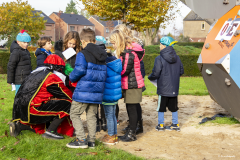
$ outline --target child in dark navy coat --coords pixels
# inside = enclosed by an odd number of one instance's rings
[[[51,39],[50,37],[42,37],[38,40],[38,44],[39,48],[36,50],[35,55],[37,58],[37,69],[38,67],[42,67],[46,66],[44,64],[45,59],[50,55],[52,54],[50,50],[51,50],[52,46]]]
[[[158,110],[158,124],[156,127],[157,131],[172,130],[180,131],[180,128],[178,122],[178,100],[177,98],[179,90],[179,85],[180,77],[184,72],[183,66],[179,56],[177,56],[175,51],[173,47],[174,43],[176,43],[172,37],[164,37],[160,39],[160,54],[155,60],[154,67],[151,74],[149,75],[148,79],[151,80],[157,80],[157,93],[159,96],[157,112]],[[164,112],[166,112],[166,106],[172,113],[172,122],[171,126],[166,126],[164,129]]]

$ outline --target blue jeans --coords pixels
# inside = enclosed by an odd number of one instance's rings
[[[158,112],[158,124],[164,124],[164,112]],[[172,123],[174,124],[178,124],[178,112],[176,111],[177,112],[172,112]]]
[[[15,85],[16,90],[15,91],[15,95],[16,95],[21,85]]]
[[[107,121],[108,135],[111,136],[117,134],[117,120],[115,115],[116,105],[104,105],[104,109],[105,115]]]

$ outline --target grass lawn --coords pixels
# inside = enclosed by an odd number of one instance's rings
[[[208,95],[208,91],[202,77],[182,77],[181,76],[180,81],[179,95],[194,95],[199,96]],[[156,88],[148,79],[146,75],[145,79],[145,83],[146,89],[143,93],[143,95],[147,95],[151,96],[158,95],[156,94],[157,90],[157,86]]]
[[[40,135],[35,134],[30,131],[23,131],[23,134],[18,136],[18,139],[9,136],[9,126],[7,123],[11,120],[12,116],[12,109],[15,92],[11,91],[11,86],[7,84],[6,79],[6,75],[0,74],[0,86],[1,90],[0,95],[0,125],[1,123],[0,132],[0,160],[12,160],[12,159],[16,160],[18,157],[23,158],[30,160],[40,159],[45,160],[64,160],[87,159],[94,159],[98,160],[113,159],[120,160],[118,159],[122,159],[141,160],[145,158],[138,157],[122,150],[112,149],[105,146],[97,141],[96,143],[97,147],[94,149],[71,149],[66,147],[66,144],[70,142],[73,138],[65,136],[65,140],[59,140],[59,141],[43,139]],[[7,131],[8,137],[3,135],[5,135],[5,131]]]

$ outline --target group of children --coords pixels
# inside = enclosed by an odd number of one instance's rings
[[[145,75],[144,66],[142,60],[145,53],[142,42],[133,36],[131,30],[124,24],[117,25],[110,36],[110,41],[115,51],[114,53],[106,52],[105,41],[103,37],[96,36],[94,31],[90,29],[83,29],[80,34],[74,31],[68,32],[63,40],[55,42],[55,54],[59,55],[66,63],[65,74],[69,77],[66,86],[70,87],[73,93],[70,111],[70,116],[75,132],[76,138],[66,145],[70,148],[86,148],[95,146],[97,123],[98,106],[101,104],[105,114],[108,133],[100,140],[105,144],[113,145],[118,143],[117,128],[116,108],[119,99],[124,98],[129,119],[129,125],[123,130],[124,136],[119,137],[120,141],[129,142],[137,140],[136,134],[143,133],[142,109],[140,103],[142,100],[142,93],[145,89],[144,80]],[[162,131],[165,129],[181,131],[178,124],[177,103],[177,98],[179,87],[179,78],[183,73],[183,67],[180,59],[176,54],[172,46],[177,42],[170,37],[163,37],[160,41],[160,55],[155,60],[154,67],[151,75],[148,76],[149,80],[157,80],[157,94],[159,95],[158,108],[158,124],[155,130]],[[22,31],[12,45],[10,50],[11,54],[8,65],[8,83],[20,86],[24,78],[30,74],[31,70],[31,61],[27,46],[31,39],[29,35],[24,31]],[[50,37],[41,37],[38,42],[39,47],[36,51],[35,55],[37,58],[37,67],[43,67],[45,59],[51,54],[52,43]],[[174,123],[170,126],[164,127],[164,112],[166,112],[166,106],[172,113]],[[61,52],[69,48],[73,48],[77,54],[66,61]],[[85,136],[84,128],[80,116],[84,111],[86,112],[88,131],[88,137]],[[21,81],[19,81],[19,76],[21,76]],[[75,83],[75,86],[69,85]]]

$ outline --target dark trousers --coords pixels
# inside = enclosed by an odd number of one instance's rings
[[[137,127],[138,116],[137,109],[137,105],[139,104],[128,104],[127,102],[126,106],[129,119],[130,130],[131,130],[135,131]]]

